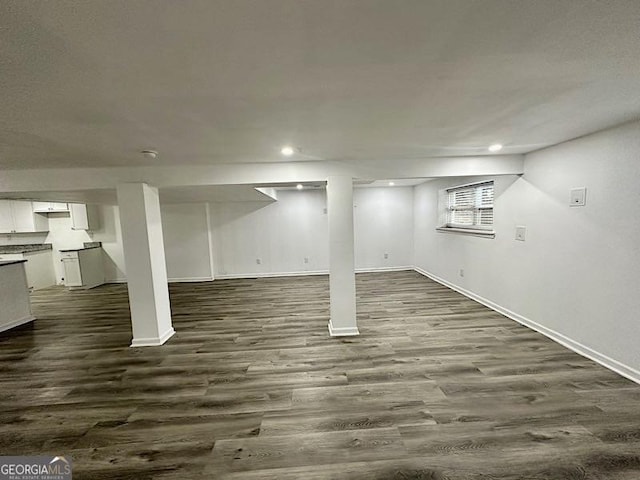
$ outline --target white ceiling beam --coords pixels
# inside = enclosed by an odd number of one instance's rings
[[[329,175],[349,175],[357,179],[376,180],[408,178],[428,178],[469,176],[523,174],[524,155],[496,155],[494,156],[446,157],[410,160],[394,160],[363,162],[294,162],[284,163],[222,164],[207,166],[93,168],[4,170],[0,176],[0,193],[51,191],[66,191],[115,188],[118,184],[132,182],[143,182],[160,188],[167,187],[214,185],[255,185],[276,183],[325,181]]]

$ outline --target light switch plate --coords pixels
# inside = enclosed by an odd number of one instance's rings
[[[571,189],[570,206],[584,206],[586,202],[586,187],[575,188]]]
[[[516,230],[515,239],[519,241],[525,241],[526,237],[526,227],[524,226],[516,226]]]

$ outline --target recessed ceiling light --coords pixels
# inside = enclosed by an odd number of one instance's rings
[[[290,156],[293,155],[294,151],[293,147],[289,146],[285,146],[281,149],[281,153],[286,156]]]
[[[503,145],[499,144],[494,144],[490,146],[489,146],[488,150],[491,152],[497,152],[503,149]]]
[[[395,184],[395,182],[391,181],[387,184],[390,186],[394,186]]]
[[[158,153],[157,151],[153,150],[142,150],[141,152],[142,154],[145,158],[154,159],[157,157]]]
[[[301,184],[299,184],[295,187],[299,190],[302,190],[303,189],[303,185]]]

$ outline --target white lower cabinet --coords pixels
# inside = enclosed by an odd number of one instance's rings
[[[5,254],[0,254],[0,261],[11,260],[26,260],[24,266],[29,289],[33,290],[37,290],[55,285],[56,283],[53,265],[52,250],[42,250],[33,252]]]
[[[64,254],[62,258],[64,269],[64,277],[65,285],[69,287],[82,287],[82,276],[80,268],[80,262],[78,256],[77,258],[77,254]]]
[[[64,282],[67,287],[74,288],[89,289],[104,284],[104,269],[101,248],[89,248],[69,251],[61,251],[61,258],[64,268]]]

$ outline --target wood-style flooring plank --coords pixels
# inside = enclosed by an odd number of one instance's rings
[[[197,480],[381,480],[420,479],[443,480],[639,480],[640,472],[640,387],[530,330],[412,271],[357,275],[359,337],[328,337],[328,282],[326,276],[229,280],[169,285],[175,336],[162,347],[130,348],[131,332],[126,285],[106,285],[87,291],[69,291],[59,286],[38,291],[31,296],[36,322],[0,334],[0,454],[64,454],[74,458],[74,479]]]

